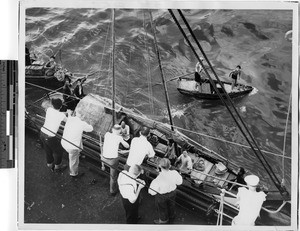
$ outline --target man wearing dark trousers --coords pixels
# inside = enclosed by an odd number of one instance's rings
[[[40,139],[43,145],[46,155],[47,166],[54,172],[60,172],[66,169],[67,165],[62,165],[62,161],[63,149],[56,135],[62,121],[66,121],[67,117],[66,117],[65,113],[58,111],[62,106],[62,99],[51,99],[52,107],[47,108],[46,111],[45,121],[43,127],[41,128]]]
[[[129,224],[137,224],[137,223],[139,219],[138,211],[139,207],[139,195],[141,190],[145,185],[145,181],[142,180],[137,177],[142,173],[143,173],[143,169],[138,165],[134,165],[130,167],[129,171],[125,170],[124,170],[119,174],[118,181],[119,188],[122,199],[123,206],[125,210],[126,216],[126,223]]]

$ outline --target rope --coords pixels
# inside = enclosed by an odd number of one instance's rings
[[[236,123],[242,133],[254,152],[254,153],[263,166],[273,182],[281,193],[285,192],[286,190],[280,186],[279,180],[273,171],[271,167],[261,152],[254,138],[244,122],[239,114],[232,101],[228,95],[229,94],[225,93],[227,99],[230,103],[235,112],[238,117],[244,128],[247,132],[251,139],[254,144],[259,152],[260,155],[257,153],[245,132],[233,114],[233,113],[223,98],[224,97],[221,97],[219,92],[215,84],[207,70],[205,68],[203,63],[195,50],[195,49],[189,40],[186,34],[183,30],[174,14],[173,13],[171,9],[169,9],[169,11],[181,32],[189,44],[190,47],[196,56],[199,62],[203,68],[211,83],[218,95],[221,100],[226,107],[228,111],[231,115],[233,119]],[[221,82],[213,68],[204,51],[198,41],[189,25],[184,16],[180,10],[178,10],[179,13],[184,22],[193,38],[201,52],[206,61],[209,65],[214,75],[218,81],[222,88],[224,92],[226,92],[223,85],[222,86]]]
[[[147,64],[147,75],[148,83],[149,101],[150,109],[152,114],[154,114],[154,106],[153,97],[152,84],[151,73],[151,69],[150,64],[151,66],[150,59],[150,54],[146,38],[148,35],[145,24],[145,11],[143,11],[143,28],[145,32],[143,37],[144,37],[145,50],[146,50],[148,55]]]
[[[56,137],[60,138],[73,145],[77,148],[81,150],[82,152],[87,153],[89,153],[82,148],[76,145],[68,140],[64,138],[60,135],[55,133],[49,129],[43,126],[41,127],[45,128],[48,131],[54,134],[55,134]],[[140,182],[136,179],[132,177],[126,173],[123,172],[111,165],[104,161],[105,160],[100,159],[100,162],[103,163],[111,168],[112,168],[132,179],[138,183],[141,184]],[[196,211],[184,206],[176,201],[174,200],[172,201],[184,209],[190,212],[196,213]],[[37,127],[36,123],[27,112],[26,117]],[[145,184],[142,184],[143,185],[147,188],[150,189],[158,194],[159,194],[164,197],[167,197],[163,195],[165,194],[161,194],[157,191],[151,188]],[[107,175],[111,176],[110,173],[107,173]],[[104,172],[106,173],[105,170]]]
[[[284,184],[285,174],[285,162],[284,164],[285,158],[285,154],[286,142],[287,130],[289,118],[290,110],[292,95],[292,93],[290,93],[289,102],[287,115],[285,128],[284,139],[283,147],[282,162],[282,182],[283,180],[282,184]]]

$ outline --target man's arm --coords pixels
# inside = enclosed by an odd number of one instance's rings
[[[120,139],[121,137],[120,141],[123,146],[128,149],[129,147],[129,145],[126,141],[125,142],[121,136]]]

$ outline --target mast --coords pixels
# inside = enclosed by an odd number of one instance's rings
[[[115,89],[116,85],[115,80],[115,29],[114,31],[115,25],[115,9],[112,9],[112,109],[113,125],[114,125],[116,121],[115,108]]]
[[[166,83],[162,67],[160,55],[159,48],[158,48],[156,35],[155,28],[153,26],[153,20],[151,11],[149,10],[150,17],[151,27],[153,31],[154,39],[155,49],[157,54],[160,71],[163,85],[164,89],[165,97],[167,105],[168,114],[171,127],[172,131],[174,131],[172,115],[171,114],[169,99]]]

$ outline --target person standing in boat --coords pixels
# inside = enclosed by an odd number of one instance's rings
[[[157,177],[152,181],[149,187],[148,193],[155,196],[155,203],[157,211],[158,211],[159,219],[154,221],[155,224],[166,224],[173,221],[175,217],[175,204],[176,190],[177,186],[182,184],[183,180],[181,175],[175,170],[170,170],[171,165],[170,160],[166,158],[162,158],[159,162],[159,167],[161,171]]]
[[[138,178],[141,173],[142,175],[143,171],[143,170],[141,166],[137,165],[134,165],[130,167],[129,171],[125,170],[121,171],[119,175],[117,180],[121,196],[122,196],[122,203],[125,210],[126,216],[126,223],[129,224],[137,224],[140,218],[138,214],[139,212],[139,197],[141,189],[145,187],[145,181],[142,180]]]
[[[241,66],[239,65],[238,64],[234,70],[230,72],[229,77],[233,78],[232,79],[232,83],[231,90],[233,91],[234,88],[237,84],[237,79],[240,79],[241,73]]]
[[[202,66],[201,66],[200,62],[197,62],[197,63],[195,67],[195,72],[194,76],[195,76],[196,87],[200,92],[201,90],[201,84],[202,86],[201,77],[201,73],[203,70]],[[200,58],[203,63],[204,59],[202,58]]]
[[[43,145],[46,155],[47,166],[54,172],[61,172],[66,169],[67,165],[62,164],[63,149],[56,135],[62,121],[66,121],[67,119],[65,113],[59,111],[62,106],[62,102],[61,99],[51,99],[52,107],[48,107],[46,111],[45,121],[43,127],[41,128],[40,139]]]
[[[67,109],[74,110],[74,108],[72,104],[73,104],[74,99],[72,95],[73,95],[71,87],[70,79],[68,78],[66,78],[65,81],[63,88],[63,95],[64,103]]]
[[[82,99],[85,95],[84,93],[82,84],[86,81],[86,77],[85,77],[81,79],[78,79],[76,82],[76,87],[74,89],[73,94],[80,99]]]
[[[237,201],[238,199],[237,204],[239,208],[239,212],[237,216],[232,220],[232,225],[241,226],[253,226],[255,225],[255,221],[259,215],[263,203],[266,199],[266,195],[263,191],[258,192],[257,193],[256,188],[259,182],[259,178],[255,175],[249,175],[244,178],[247,185],[248,189],[246,187],[242,187],[238,188]]]
[[[180,163],[179,168],[180,172],[187,173],[187,174],[190,173],[193,167],[193,163],[191,157],[189,156],[187,151],[183,151],[183,152],[177,159],[175,163],[175,165],[179,163]]]
[[[55,61],[55,56],[51,56],[49,61],[45,64],[45,70],[46,68],[45,75],[48,76],[53,76],[57,69],[57,65]]]
[[[125,141],[123,139],[121,135],[121,126],[117,124],[115,124],[112,129],[112,132],[107,132],[104,137],[102,161],[109,166],[110,170],[110,193],[113,197],[117,194],[118,190],[117,181],[118,175],[118,171],[117,169],[119,164],[118,149],[120,144],[122,144],[124,148],[129,148],[129,144]]]
[[[83,132],[90,132],[93,130],[93,126],[82,120],[81,121],[80,115],[78,112],[74,112],[75,115],[68,118],[66,123],[65,126],[61,143],[63,147],[69,154],[69,160],[70,176],[74,178],[82,177],[81,176],[85,173],[78,173],[79,163],[79,159],[80,153],[83,147],[82,142],[82,138]]]
[[[155,156],[155,152],[151,144],[147,139],[150,133],[150,129],[147,127],[143,127],[140,132],[140,137],[136,137],[132,139],[129,154],[125,166],[124,164],[124,169],[128,171],[130,167],[136,164],[137,165],[141,165],[145,157],[147,156],[151,158]]]

